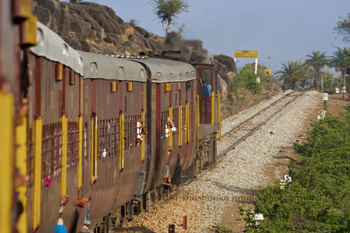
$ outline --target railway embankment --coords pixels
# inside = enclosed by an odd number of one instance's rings
[[[323,108],[322,94],[312,91],[304,94],[290,104],[284,110],[277,114],[254,134],[225,155],[218,161],[214,167],[210,167],[208,171],[198,177],[186,186],[182,187],[168,199],[158,204],[148,212],[143,213],[130,222],[126,224],[124,229],[116,232],[168,232],[168,224],[175,224],[175,232],[205,232],[215,226],[226,226],[236,232],[242,231],[245,221],[236,221],[239,217],[239,207],[246,208],[252,207],[256,200],[255,195],[261,187],[273,184],[273,179],[280,179],[287,171],[286,166],[276,166],[277,158],[280,152],[289,147],[297,141],[301,140],[311,120],[315,120],[319,110]],[[233,127],[269,105],[286,93],[284,93],[224,120],[222,124],[223,133]],[[183,216],[187,216],[187,231],[182,229]],[[218,149],[222,146],[218,140]]]

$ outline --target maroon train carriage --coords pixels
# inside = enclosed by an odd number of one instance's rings
[[[194,133],[195,125],[195,113],[196,109],[195,94],[196,86],[195,77],[195,71],[192,65],[182,62],[170,60],[153,58],[135,60],[144,66],[147,72],[148,78],[147,88],[148,104],[147,114],[148,122],[147,128],[149,129],[147,135],[149,147],[148,153],[149,161],[147,165],[146,184],[144,190],[146,192],[157,187],[164,185],[171,185],[171,179],[175,173],[177,162],[181,164],[180,169],[185,168],[192,162],[195,152],[196,133]]]
[[[91,197],[90,220],[96,222],[124,204],[142,195],[147,163],[146,149],[147,138],[145,137],[147,108],[147,79],[145,69],[138,63],[112,56],[95,54],[78,51],[84,61],[84,80],[82,88],[83,119],[85,128],[84,135],[84,196]]]
[[[200,64],[195,64],[196,71],[197,75],[197,87],[198,103],[197,103],[199,110],[198,115],[200,124],[198,126],[198,140],[197,145],[198,151],[194,165],[194,172],[199,173],[203,167],[215,161],[217,153],[216,152],[216,139],[221,136],[221,128],[220,105],[220,93],[218,92],[217,77],[217,70],[215,65],[202,63]]]
[[[34,47],[30,48],[30,52],[24,54],[27,65],[27,73],[29,77],[28,100],[28,140],[27,144],[28,158],[28,174],[30,178],[28,190],[28,232],[39,228],[39,232],[48,232],[56,225],[59,217],[61,195],[69,195],[71,199],[70,204],[65,206],[62,216],[65,224],[69,229],[72,225],[75,208],[74,204],[76,199],[83,194],[81,187],[82,159],[82,121],[81,115],[82,111],[81,99],[83,66],[82,60],[78,53],[69,46],[60,37],[45,26],[38,22],[38,44]]]

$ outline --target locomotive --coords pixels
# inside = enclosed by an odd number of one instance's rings
[[[69,232],[74,232],[86,225],[96,226],[104,232],[108,232],[112,217],[116,222],[132,216],[143,209],[149,209],[152,203],[174,185],[179,185],[191,179],[207,165],[215,161],[216,153],[216,140],[220,134],[220,94],[217,89],[217,73],[215,65],[192,61],[186,62],[169,52],[153,57],[142,56],[124,57],[113,55],[97,54],[74,50],[59,36],[41,23],[35,21],[35,17],[31,15],[18,23],[7,13],[8,21],[1,21],[1,51],[7,50],[8,59],[1,58],[0,99],[2,108],[1,155],[2,186],[6,192],[1,192],[1,205],[0,226],[1,232],[49,232],[62,223]],[[2,10],[10,12],[10,5],[21,1],[2,1]],[[4,33],[11,27],[11,37],[6,37],[11,43],[4,41]],[[17,28],[24,28],[20,35]],[[35,38],[35,44],[30,38]]]

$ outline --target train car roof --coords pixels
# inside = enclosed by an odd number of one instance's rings
[[[94,78],[110,80],[138,81],[142,82],[146,82],[147,80],[145,69],[141,64],[125,59],[107,55],[97,54],[80,51],[78,51],[83,60],[84,64],[84,78]]]
[[[37,21],[37,35],[38,41],[37,45],[30,48],[31,52],[38,56],[44,57],[52,61],[61,63],[69,67],[81,75],[84,75],[83,70],[83,65],[82,60],[79,54],[72,48],[58,35],[50,29],[41,23]]]
[[[151,82],[157,83],[174,82],[181,82],[196,79],[196,75],[195,68],[191,65],[187,63],[171,60],[155,58],[148,58],[150,59],[134,60],[144,65],[151,80]]]

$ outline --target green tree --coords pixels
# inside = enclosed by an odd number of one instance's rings
[[[250,90],[254,91],[255,93],[260,92],[261,88],[261,84],[257,82],[257,79],[258,75],[255,75],[254,71],[251,71],[247,69],[242,69],[239,74],[239,76],[242,82],[244,88]]]
[[[70,0],[69,2],[73,4],[75,4],[81,2],[83,0]]]
[[[323,84],[323,80],[322,71],[321,71],[325,66],[329,64],[329,62],[326,55],[325,56],[325,52],[321,53],[320,51],[313,51],[311,55],[307,55],[308,59],[306,59],[305,64],[308,66],[313,68],[314,74],[314,83],[317,91],[319,91],[323,92],[324,85]]]
[[[334,93],[335,89],[336,86],[337,88],[337,81],[338,81],[337,77],[330,72],[329,73],[328,71],[323,73],[324,87],[324,91],[328,93]]]
[[[304,76],[300,81],[300,86],[305,89],[309,89],[315,87],[315,74],[314,70],[310,67],[309,66],[305,66],[304,69]]]
[[[350,42],[350,14],[349,12],[345,18],[340,18],[340,19],[337,23],[337,27],[334,28],[334,29],[339,35],[343,35],[344,36],[343,40],[347,42]]]
[[[350,67],[350,56],[347,54],[350,54],[350,49],[348,49],[344,48],[343,50],[339,49],[335,52],[334,51],[333,55],[330,60],[332,66],[336,68],[336,70],[341,72],[342,81],[341,84],[342,88],[345,88],[346,84],[345,79],[346,70]],[[344,94],[343,97],[344,99]]]
[[[269,76],[265,75],[265,70],[267,67],[259,64],[257,70],[257,74],[255,74],[255,63],[249,63],[247,64],[246,64],[242,67],[240,67],[238,72],[239,74],[238,78],[231,79],[230,82],[231,92],[236,93],[238,89],[243,89],[250,90],[256,93],[260,92],[263,86],[268,82],[275,79],[274,78],[273,74]],[[256,81],[258,77],[260,79],[260,83]]]
[[[301,62],[295,61],[290,61],[292,62],[288,62],[288,64],[282,64],[282,69],[278,71],[275,74],[280,78],[278,79],[282,80],[285,85],[289,88],[293,89],[297,88],[297,86],[298,82],[302,80],[305,76],[304,64],[299,63]]]
[[[188,5],[185,0],[154,0],[150,1],[153,3],[154,8],[154,12],[158,17],[163,24],[167,24],[166,31],[166,36],[168,36],[170,27],[173,22],[174,18],[178,15],[183,12],[187,12]]]

